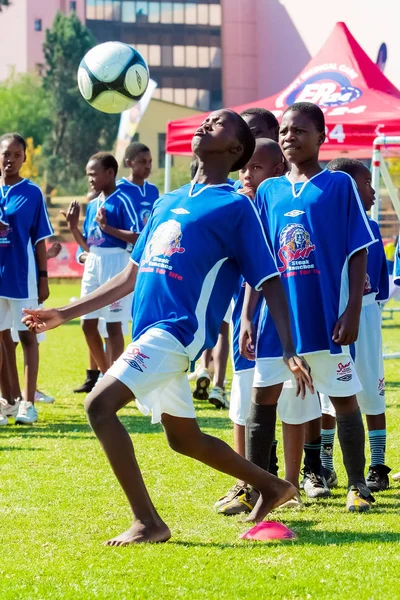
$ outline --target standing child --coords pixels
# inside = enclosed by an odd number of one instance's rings
[[[1,373],[3,331],[10,329],[15,322],[24,354],[24,399],[18,405],[3,407],[4,417],[15,416],[16,423],[31,424],[37,421],[37,412],[34,404],[39,363],[37,335],[21,323],[22,308],[28,306],[35,308],[49,297],[46,244],[44,240],[54,234],[48,217],[45,199],[39,187],[27,179],[22,178],[19,173],[26,158],[26,143],[23,137],[16,133],[7,133],[0,137],[0,168],[3,180],[1,191],[0,203],[7,226],[2,229],[0,236],[0,371]],[[15,406],[19,407],[16,415]]]
[[[381,311],[378,302],[387,300],[389,293],[389,283],[387,263],[378,224],[369,218],[369,224],[377,241],[369,250],[358,338],[355,344],[355,367],[363,389],[357,395],[357,400],[362,413],[366,415],[371,456],[371,462],[365,483],[373,493],[389,488],[388,474],[391,470],[385,464],[386,434],[384,365],[382,347],[382,329]],[[327,165],[328,170],[345,172],[355,180],[365,210],[369,211],[374,204],[375,192],[371,184],[371,172],[362,162],[352,159],[340,158],[332,161]],[[333,445],[336,423],[334,408],[327,397],[323,397],[322,437],[321,459],[327,479],[336,479],[333,466]]]
[[[190,361],[199,356],[205,347],[213,346],[241,272],[254,287],[263,291],[279,332],[285,358],[303,393],[306,385],[313,387],[307,364],[294,354],[286,297],[263,231],[262,225],[251,201],[243,195],[235,194],[226,182],[229,171],[242,169],[254,151],[254,138],[241,117],[232,111],[220,110],[210,114],[194,135],[192,146],[199,159],[197,181],[165,195],[156,203],[146,227],[134,249],[131,262],[124,271],[89,296],[59,310],[28,311],[25,320],[32,328],[39,330],[52,328],[87,311],[97,310],[135,290],[133,311],[134,317],[133,342],[86,399],[86,407],[90,422],[130,503],[134,518],[132,526],[121,535],[108,542],[112,546],[143,542],[163,542],[170,538],[170,530],[158,514],[147,492],[128,433],[117,417],[117,412],[135,397],[144,412],[152,411],[153,422],[162,421],[170,447],[232,476],[249,482],[262,493],[253,515],[255,520],[261,520],[274,507],[290,499],[297,492],[293,486],[276,478],[238,455],[224,442],[201,432],[197,424],[187,374]]]
[[[367,247],[376,242],[354,183],[348,174],[323,170],[318,161],[319,150],[325,139],[325,125],[323,112],[316,104],[294,103],[284,114],[280,127],[280,144],[291,169],[289,175],[264,182],[257,191],[256,202],[276,257],[289,302],[297,352],[309,361],[317,390],[330,396],[337,413],[339,437],[348,477],[347,511],[368,511],[373,500],[365,481],[364,428],[356,397],[361,386],[348,348],[357,338],[366,271]],[[246,427],[247,456],[256,464],[263,464],[269,455],[274,435],[277,403],[283,383],[291,376],[282,358],[282,349],[268,309],[262,314],[257,341],[253,401]],[[256,339],[252,322],[255,292],[248,286],[243,312],[241,351],[249,358],[254,359]]]

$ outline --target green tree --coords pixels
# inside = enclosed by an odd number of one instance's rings
[[[74,13],[68,16],[58,13],[51,29],[46,31],[46,36],[43,48],[46,65],[46,70],[43,81],[43,87],[47,94],[51,117],[51,131],[43,146],[43,154],[46,171],[47,192],[58,185],[72,191],[78,182],[81,181],[85,165],[90,155],[100,150],[112,148],[116,135],[119,121],[118,115],[107,115],[92,108],[80,95],[77,83],[77,71],[81,60],[88,50],[96,43],[91,33],[80,21]]]
[[[0,132],[13,131],[17,131],[26,138],[31,136],[35,146],[43,144],[45,138],[48,134],[50,130],[50,113],[45,91],[42,87],[42,80],[38,75],[29,73],[25,74],[17,74],[13,73],[8,79],[0,83]]]

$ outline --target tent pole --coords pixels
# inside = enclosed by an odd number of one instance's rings
[[[400,220],[400,203],[397,191],[390,176],[389,172],[386,165],[384,161],[382,161],[380,166],[382,178],[385,184],[392,202],[394,208],[397,214],[397,216]]]
[[[167,153],[165,155],[165,168],[164,189],[164,193],[166,193],[170,191],[171,185],[171,170],[172,158],[171,154]]]
[[[375,203],[371,210],[371,216],[374,221],[379,222],[380,196],[380,171],[381,157],[380,146],[374,144],[373,148],[372,159],[372,166],[371,170],[372,186],[375,191]]]

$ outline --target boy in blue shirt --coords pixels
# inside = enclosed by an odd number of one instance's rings
[[[364,429],[356,395],[362,389],[348,348],[357,338],[366,271],[367,253],[365,249],[376,241],[354,182],[348,174],[323,170],[318,161],[319,150],[325,139],[325,125],[323,112],[317,105],[310,103],[295,103],[284,112],[280,128],[280,145],[291,167],[290,173],[282,177],[265,181],[258,189],[256,200],[288,296],[297,352],[308,357],[317,391],[329,395],[337,413],[339,439],[348,476],[347,511],[367,511],[373,499],[365,482]],[[246,429],[247,456],[257,464],[262,464],[269,455],[275,427],[276,407],[283,383],[291,376],[282,358],[282,349],[267,308],[262,314],[256,340],[252,319],[257,294],[247,286],[241,336],[241,350],[247,358],[256,359],[253,401]]]
[[[388,474],[391,470],[385,464],[386,436],[384,363],[382,350],[381,311],[378,302],[387,301],[389,294],[389,281],[387,263],[378,224],[370,219],[369,224],[378,242],[369,248],[358,340],[355,344],[355,366],[363,389],[356,396],[362,413],[366,415],[371,455],[371,462],[365,483],[373,493],[389,488]],[[371,185],[371,172],[362,162],[352,159],[340,158],[332,161],[327,165],[328,170],[345,172],[355,180],[365,210],[369,211],[374,204],[375,192]],[[327,481],[336,479],[333,466],[333,445],[336,422],[334,409],[328,398],[322,396],[323,413],[321,434],[322,438],[321,459]]]
[[[7,410],[6,416],[16,416],[16,423],[31,424],[37,421],[37,412],[34,406],[39,362],[38,344],[36,335],[21,323],[22,308],[28,306],[35,308],[49,297],[47,266],[47,256],[45,239],[54,234],[48,217],[45,199],[40,188],[30,181],[21,177],[19,173],[26,158],[26,142],[18,133],[7,133],[0,137],[0,168],[4,184],[1,187],[0,204],[3,216],[3,227],[0,233],[0,342],[2,341],[3,332],[11,328],[13,324],[17,327],[23,350],[25,366],[24,399]],[[2,358],[0,343],[0,363]]]
[[[250,130],[239,115],[229,110],[220,110],[210,114],[193,136],[192,149],[199,158],[197,181],[165,195],[156,202],[151,216],[132,254],[132,260],[123,272],[88,297],[60,310],[28,311],[25,321],[37,331],[52,328],[88,310],[95,310],[135,290],[133,309],[133,342],[89,395],[85,403],[89,420],[129,501],[134,517],[133,525],[121,535],[109,541],[108,546],[168,540],[171,534],[150,500],[135,457],[131,439],[115,413],[134,398],[143,412],[152,411],[153,422],[162,421],[170,446],[175,450],[240,479],[248,481],[262,493],[252,516],[259,521],[274,507],[290,499],[297,492],[293,486],[276,478],[238,455],[224,442],[201,432],[196,422],[191,393],[186,374],[191,360],[196,359],[207,346],[212,348],[241,272],[254,287],[261,289],[266,297],[282,340],[285,358],[304,395],[306,386],[313,387],[307,364],[293,352],[288,310],[285,295],[257,213],[251,200],[242,195],[234,194],[226,183],[228,172],[244,167],[252,155],[255,142]]]

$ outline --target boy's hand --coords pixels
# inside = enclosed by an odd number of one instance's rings
[[[104,207],[100,207],[96,215],[95,220],[99,225],[102,230],[106,228],[108,223],[107,220],[106,214],[106,210]]]
[[[310,367],[303,357],[296,355],[290,356],[283,356],[284,361],[292,373],[296,381],[296,396],[301,395],[301,398],[304,399],[306,392],[307,387],[313,395],[314,393],[313,379],[312,380]]]
[[[68,226],[71,231],[78,228],[80,215],[80,205],[78,201],[75,200],[71,202],[67,212],[63,211],[60,211],[61,215],[62,213],[66,219]]]
[[[22,322],[27,326],[29,330],[38,333],[44,332],[57,327],[62,324],[64,320],[61,313],[58,309],[53,308],[51,309],[23,309],[23,313],[27,316],[22,317]]]
[[[39,277],[38,280],[38,300],[39,304],[41,304],[47,300],[50,294],[49,290],[48,279],[47,277]]]
[[[242,187],[244,188],[240,188],[236,191],[239,193],[247,196],[253,200],[254,200],[255,196],[255,191],[253,187],[247,186]]]
[[[254,323],[242,319],[239,342],[240,354],[247,359],[254,361],[255,359],[256,332]]]
[[[62,246],[60,242],[54,242],[50,248],[48,248],[47,253],[47,259],[50,259],[55,258],[58,256],[62,249]]]
[[[347,308],[339,318],[335,326],[332,336],[332,340],[339,345],[346,346],[355,343],[358,337],[359,325],[359,312]]]

